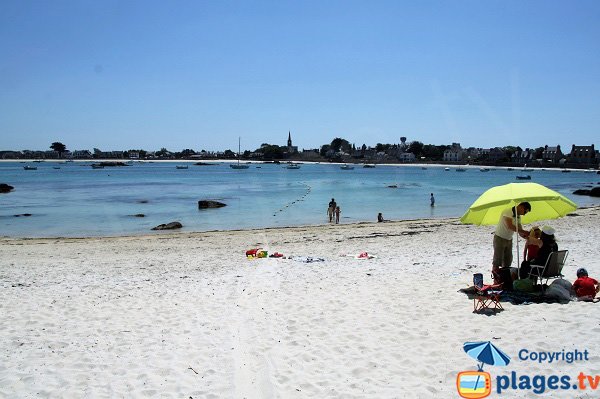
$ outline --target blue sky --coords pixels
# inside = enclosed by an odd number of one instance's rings
[[[400,135],[432,145],[459,142],[464,146],[485,147],[515,145],[526,147],[600,144],[597,140],[600,123],[600,1],[153,1],[53,1],[3,0],[0,4],[0,150],[47,149],[52,141],[62,141],[70,149],[171,149],[217,150],[237,147],[238,136],[242,136],[242,149],[254,149],[264,143],[284,145],[289,131],[299,148],[316,148],[339,136],[355,144],[398,143]]]

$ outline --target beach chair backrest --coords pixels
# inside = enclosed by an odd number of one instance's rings
[[[548,258],[543,274],[543,277],[555,277],[560,276],[565,263],[568,252],[567,250],[558,251],[552,252]]]
[[[484,287],[483,286],[483,274],[481,273],[477,273],[473,274],[473,285],[478,288]]]

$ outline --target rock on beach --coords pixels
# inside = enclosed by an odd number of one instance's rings
[[[183,227],[181,223],[179,222],[171,222],[167,224],[161,224],[151,229],[153,230],[169,230],[178,229]]]

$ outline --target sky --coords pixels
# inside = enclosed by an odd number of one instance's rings
[[[317,148],[338,136],[355,144],[400,143],[400,137],[438,145],[458,142],[464,147],[520,146],[533,148],[543,146],[599,145],[600,109],[600,1],[467,1],[349,1],[226,1],[1,0],[0,5],[0,150],[48,149],[53,141],[63,142],[70,150],[98,148],[104,151],[134,149],[179,151],[187,148],[210,151],[236,149],[241,136],[242,150],[254,150],[263,143],[286,145],[288,131],[299,149]]]

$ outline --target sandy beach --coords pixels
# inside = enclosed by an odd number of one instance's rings
[[[473,314],[473,301],[457,290],[472,285],[473,273],[482,272],[489,283],[493,227],[462,226],[456,218],[379,223],[349,224],[240,231],[172,234],[156,236],[69,239],[0,239],[0,397],[97,398],[122,397],[201,398],[457,398],[456,377],[461,370],[477,370],[476,363],[461,348],[465,341],[491,341],[513,358],[507,367],[486,367],[496,385],[495,375],[570,375],[573,381],[580,372],[600,376],[599,304],[578,302],[519,305],[503,302],[505,311],[492,315]],[[600,207],[580,209],[568,218],[546,222],[556,228],[560,248],[571,251],[563,274],[573,283],[577,267],[587,267],[591,277],[600,278]],[[538,352],[588,350],[588,361],[541,363],[518,358],[521,349]],[[549,390],[534,396],[558,398],[598,398],[598,391]],[[294,257],[248,260],[244,251],[256,247]],[[491,397],[531,398],[531,391],[509,389],[497,394],[495,384]],[[358,260],[353,256],[365,251],[376,258]]]

